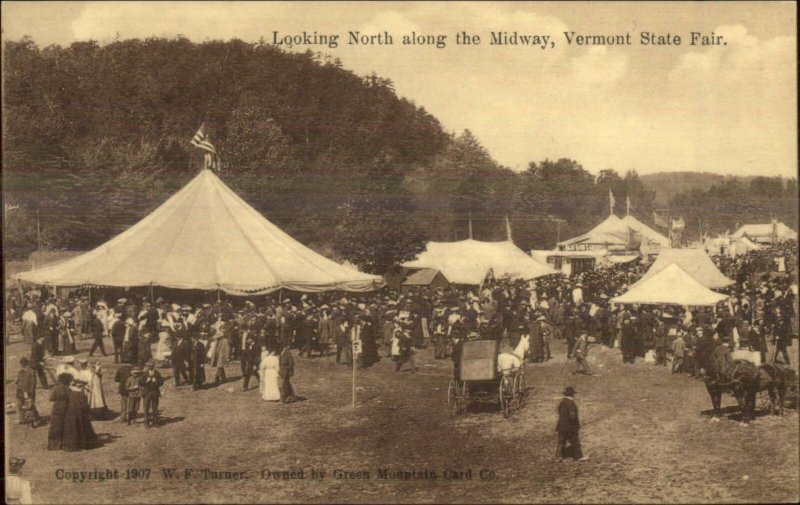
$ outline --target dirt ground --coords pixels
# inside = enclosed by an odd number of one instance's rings
[[[47,425],[36,429],[17,425],[17,415],[6,415],[7,454],[27,459],[23,474],[32,481],[35,503],[156,503],[355,502],[359,503],[458,502],[660,502],[687,503],[796,502],[799,498],[798,411],[788,411],[783,417],[763,415],[748,427],[738,422],[734,398],[725,396],[726,420],[709,422],[710,402],[702,382],[639,362],[623,366],[619,351],[590,346],[590,362],[598,376],[571,376],[575,363],[565,364],[563,343],[554,343],[554,360],[526,367],[530,402],[508,420],[495,407],[487,406],[453,417],[447,408],[446,395],[452,362],[432,359],[432,348],[417,351],[417,373],[395,372],[388,358],[358,374],[358,407],[351,407],[351,368],[335,365],[333,358],[298,359],[294,388],[306,400],[287,405],[260,401],[257,388],[243,393],[237,361],[226,368],[232,381],[197,393],[169,382],[161,404],[165,424],[153,429],[123,425],[118,419],[93,422],[105,445],[78,453],[46,451]],[[582,423],[581,438],[588,461],[555,462],[555,407],[566,384],[575,387]],[[29,344],[13,343],[7,347],[6,399],[11,400],[18,358],[29,351]],[[118,470],[119,479],[77,482],[57,478],[64,473],[95,471]],[[118,410],[111,358],[102,358],[106,370],[105,391],[110,408]],[[202,469],[240,473],[228,479],[204,478]],[[48,392],[40,390],[36,401],[43,416],[49,416]],[[302,479],[275,479],[265,471],[293,471],[296,478],[302,469]],[[79,356],[86,356],[90,340],[79,341]],[[407,479],[402,472],[414,472],[427,478]],[[796,367],[798,353],[796,341],[791,353]],[[173,477],[165,476],[163,469],[177,469]]]

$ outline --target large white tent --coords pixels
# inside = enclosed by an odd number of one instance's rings
[[[223,183],[212,171],[204,169],[183,188],[149,215],[121,234],[93,250],[77,257],[49,267],[17,274],[16,279],[37,284],[56,286],[94,285],[119,287],[158,286],[182,289],[219,290],[238,295],[270,293],[283,288],[306,292],[337,290],[364,292],[380,288],[384,283],[380,277],[366,274],[339,264],[313,251],[294,239],[267,220]]]
[[[625,304],[671,304],[685,306],[712,306],[728,298],[727,296],[713,291],[705,287],[676,263],[672,263],[647,279],[643,279],[633,285],[629,291],[610,300],[614,303]]]
[[[715,289],[726,287],[735,282],[723,275],[703,249],[664,249],[659,255],[653,264],[637,283],[641,283],[652,277],[672,264],[677,264],[705,287]]]
[[[534,259],[525,253],[510,241],[486,242],[469,239],[455,242],[428,242],[426,250],[419,255],[417,259],[403,264],[406,268],[432,268],[441,271],[450,282],[456,284],[480,285],[490,272],[497,278],[530,279],[558,273],[557,271],[543,263]]]

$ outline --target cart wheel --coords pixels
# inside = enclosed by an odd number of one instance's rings
[[[466,412],[468,407],[469,397],[469,390],[467,382],[460,382],[460,393],[457,398],[456,405],[456,413],[461,413]]]
[[[503,414],[505,418],[509,418],[513,413],[513,384],[511,379],[506,375],[504,375],[501,380],[498,393]]]
[[[527,391],[524,373],[519,373],[516,379],[515,384],[515,395],[517,398],[519,407],[525,406],[527,399]]]
[[[447,395],[447,400],[448,408],[451,409],[453,408],[456,402],[457,389],[458,385],[457,384],[456,379],[451,379],[448,386]]]

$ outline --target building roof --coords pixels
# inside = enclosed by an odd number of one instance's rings
[[[269,293],[284,288],[297,291],[314,292],[331,290],[368,291],[381,287],[384,282],[380,277],[366,274],[339,264],[313,251],[288,235],[261,215],[230,189],[211,170],[202,170],[194,179],[149,215],[121,234],[95,249],[65,262],[33,271],[17,274],[15,278],[32,283],[60,286],[93,285],[122,287],[155,285],[181,289],[213,290],[220,289],[228,293],[244,295]]]
[[[442,277],[446,279],[440,271],[432,268],[421,268],[408,276],[402,284],[405,285],[415,285],[426,286],[431,284],[437,275],[442,275]]]

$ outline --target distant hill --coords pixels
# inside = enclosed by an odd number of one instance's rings
[[[681,171],[679,172],[659,172],[640,176],[645,185],[656,192],[656,200],[661,204],[666,204],[671,198],[677,194],[694,190],[704,191],[710,188],[714,184],[720,183],[727,179],[734,178],[743,181],[749,181],[753,176],[738,177],[729,176],[708,172]]]

